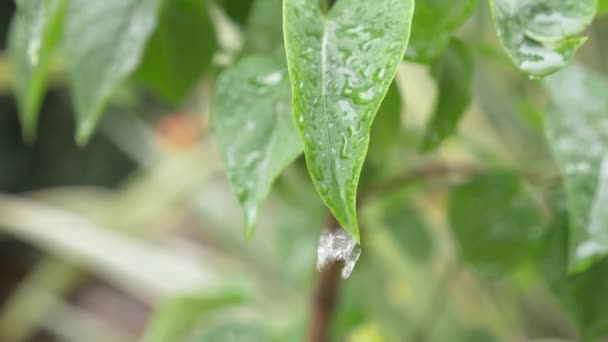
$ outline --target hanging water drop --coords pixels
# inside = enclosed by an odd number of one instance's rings
[[[341,273],[344,279],[349,277],[353,269],[361,254],[361,249],[355,241],[344,229],[340,228],[336,230],[328,230],[323,232],[320,237],[317,252],[317,267],[318,271],[323,271],[331,264],[341,260],[344,262]]]

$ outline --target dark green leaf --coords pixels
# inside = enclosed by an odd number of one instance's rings
[[[147,44],[142,62],[135,75],[160,96],[173,103],[178,103],[190,93],[203,72],[210,66],[216,46],[216,40],[213,26],[210,20],[206,2],[198,0],[164,0],[157,28]]]
[[[585,268],[595,259],[608,253],[608,212],[603,207],[608,199],[608,159],[606,155],[608,148],[608,100],[608,81],[595,73],[578,66],[572,66],[545,80],[551,99],[551,106],[545,120],[545,128],[552,150],[564,179],[567,193],[570,216],[570,245],[569,262],[570,270],[579,270]]]
[[[226,70],[220,76],[215,87],[213,99],[213,127],[225,164],[229,179],[245,213],[246,232],[248,236],[252,234],[259,207],[270,190],[272,183],[282,170],[300,154],[302,149],[292,118],[290,87],[283,53],[272,55],[259,55],[246,58]]]
[[[31,142],[35,139],[37,120],[46,84],[50,62],[60,37],[66,2],[65,0],[52,0],[48,1],[34,0],[21,0],[16,2],[17,8],[12,24],[9,40],[9,51],[12,64],[15,69],[15,89],[24,139]]]
[[[140,62],[146,42],[156,26],[156,18],[160,0],[107,0],[101,1],[79,0],[69,0],[67,9],[63,47],[74,104],[77,115],[77,141],[81,144],[86,143],[96,126],[111,95],[136,68]]]
[[[251,10],[254,0],[219,0],[218,3],[221,6],[228,17],[237,23],[242,24],[245,22]]]
[[[597,0],[491,0],[492,9],[496,30],[501,41],[512,61],[522,70],[534,76],[543,76],[553,73],[567,64],[578,48],[585,42],[586,38],[573,37],[582,32],[590,24],[594,17],[597,4]]]
[[[244,35],[244,45],[243,49],[247,54],[256,53],[260,53],[274,50],[283,46],[282,15],[282,0],[255,0],[253,4],[248,18],[246,24]]]
[[[175,298],[164,304],[155,312],[151,319],[143,340],[145,342],[157,342],[182,341],[193,332],[195,326],[198,319],[205,314],[211,311],[224,307],[240,303],[244,301],[244,296],[238,291],[229,291],[215,295],[187,296]]]
[[[304,146],[308,169],[316,189],[338,221],[355,239],[360,240],[356,211],[356,196],[358,181],[367,150],[370,128],[377,110],[394,76],[407,46],[414,4],[412,0],[380,0],[371,2],[356,0],[338,0],[326,16],[322,13],[318,0],[284,0],[285,43],[293,92],[293,107],[295,117]]]
[[[462,254],[467,261],[486,274],[494,275],[503,273],[518,265],[535,252],[543,232],[540,211],[538,206],[524,188],[517,176],[509,173],[492,173],[478,176],[467,183],[457,187],[451,192],[449,210],[449,219],[454,235],[460,246]]]
[[[428,63],[435,59],[448,45],[452,32],[464,23],[464,22],[472,13],[477,6],[478,0],[418,0],[416,3],[412,26],[412,30],[410,42],[406,52],[405,58],[411,61],[422,63]]]
[[[387,159],[394,151],[398,142],[398,138],[401,126],[401,96],[399,90],[394,80],[389,87],[380,107],[371,129],[368,153],[368,159],[381,163]]]
[[[568,215],[561,195],[554,204],[554,213],[552,223],[544,238],[544,242],[542,262],[542,273],[549,286],[554,292],[564,306],[574,318],[584,339],[592,341],[608,333],[608,314],[605,309],[605,303],[602,299],[608,297],[608,260],[604,260],[595,264],[584,272],[568,275],[568,238],[569,234],[568,223]]]
[[[432,150],[439,146],[443,140],[455,131],[459,122],[470,103],[472,95],[471,91],[473,76],[473,59],[466,47],[461,41],[455,39],[451,39],[450,44],[443,54],[432,66],[432,75],[438,85],[438,97],[431,120],[428,125],[422,145],[420,150],[427,151]]]

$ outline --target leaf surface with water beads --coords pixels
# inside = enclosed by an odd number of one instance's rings
[[[413,0],[380,0],[374,1],[338,0],[324,16],[317,0],[284,0],[284,21],[285,43],[293,92],[293,105],[294,115],[304,147],[308,169],[316,189],[339,223],[358,241],[359,235],[356,211],[356,191],[361,170],[367,150],[371,124],[407,47],[414,4]]]
[[[9,50],[11,62],[15,69],[15,89],[24,138],[29,142],[35,138],[37,119],[47,80],[49,65],[60,36],[66,1],[60,0],[43,1],[39,0],[22,0],[16,2],[17,10],[11,26],[11,30],[9,38]]]
[[[498,35],[510,58],[519,68],[533,76],[540,77],[550,74],[565,66],[577,50],[585,41],[586,37],[574,37],[583,31],[593,20],[597,5],[597,0],[491,0],[492,9],[495,25]]]
[[[140,62],[147,40],[154,30],[160,0],[107,0],[101,1],[79,0],[69,0],[67,8],[63,44],[63,49],[74,105],[77,115],[77,140],[80,145],[86,143],[93,132],[112,94],[131,74]]]
[[[283,54],[268,55],[255,55],[246,58],[224,71],[216,82],[213,98],[213,129],[224,160],[228,177],[245,213],[246,232],[248,236],[252,235],[259,207],[270,190],[272,183],[279,173],[303,151],[292,118],[290,86]]]
[[[545,120],[545,129],[552,150],[564,179],[567,196],[570,224],[569,269],[575,271],[584,269],[596,259],[608,254],[608,212],[604,207],[608,200],[608,118],[606,114],[608,110],[608,81],[580,66],[572,66],[547,79],[545,83],[551,97],[551,105]]]

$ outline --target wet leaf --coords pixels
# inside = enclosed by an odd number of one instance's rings
[[[608,195],[608,118],[606,114],[608,110],[608,81],[580,66],[572,66],[549,78],[545,82],[551,98],[551,105],[545,119],[545,130],[554,155],[564,180],[567,193],[570,218],[570,241],[569,264],[570,270],[585,269],[594,259],[608,254],[608,213],[604,208]]]
[[[209,17],[206,2],[197,0],[164,0],[157,28],[155,32],[148,41],[142,62],[135,75],[158,95],[173,103],[178,103],[188,95],[204,71],[209,68],[216,48],[216,41],[214,29]]]
[[[431,72],[438,85],[438,97],[431,120],[428,125],[422,145],[420,150],[429,151],[438,147],[444,139],[453,133],[456,129],[459,122],[469,105],[472,97],[473,63],[473,59],[466,47],[461,41],[452,38],[448,47],[440,58],[433,63]]]
[[[106,0],[102,1],[70,0],[67,7],[63,44],[64,56],[77,117],[77,140],[80,145],[86,143],[93,132],[112,94],[136,68],[140,62],[147,40],[155,28],[159,0]]]
[[[41,1],[37,0],[22,0],[16,2],[17,9],[11,25],[9,40],[9,50],[11,62],[15,69],[14,74],[15,89],[24,139],[31,142],[35,139],[38,115],[45,90],[50,62],[60,37],[66,1],[62,0]]]
[[[286,166],[294,160],[302,151],[292,116],[290,87],[283,53],[272,55],[259,55],[248,57],[227,69],[220,75],[215,86],[213,98],[213,127],[224,161],[229,180],[245,213],[246,232],[248,236],[252,234],[260,205],[268,193],[274,180]]]
[[[473,12],[477,5],[478,0],[418,0],[416,2],[410,41],[405,56],[406,59],[414,62],[424,63],[428,63],[432,61],[441,54],[444,49],[448,46],[452,32],[462,25]]]
[[[284,0],[285,43],[293,92],[293,106],[295,118],[304,147],[308,169],[315,187],[340,224],[358,241],[359,235],[356,211],[356,194],[359,177],[367,150],[371,124],[406,49],[413,10],[413,0],[380,0],[372,2],[353,0],[338,0],[325,17],[317,0]]]
[[[247,54],[268,52],[283,46],[282,15],[282,0],[255,0],[253,4],[248,18],[247,19],[244,35],[244,45],[243,49]]]
[[[380,165],[395,151],[398,141],[399,134],[401,126],[401,96],[397,84],[393,80],[385,96],[379,109],[371,129],[369,146],[367,156],[371,161],[376,162]]]
[[[530,195],[524,191],[523,185],[516,175],[504,172],[479,175],[470,181],[455,188],[450,195],[449,214],[449,220],[456,239],[461,247],[461,251],[465,259],[483,273],[490,275],[499,275],[512,269],[530,257],[539,245],[543,233],[542,222],[539,208]]]
[[[545,76],[554,72],[566,65],[573,56],[578,48],[585,42],[586,38],[574,36],[579,34],[590,24],[594,17],[597,4],[597,0],[491,0],[492,9],[496,30],[501,41],[512,61],[522,70],[536,77]]]

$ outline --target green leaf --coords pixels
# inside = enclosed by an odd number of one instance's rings
[[[171,300],[161,305],[153,315],[143,339],[144,342],[154,342],[183,341],[192,333],[197,322],[203,315],[210,312],[224,307],[241,303],[246,299],[240,291],[227,291],[224,293],[209,295],[196,295],[179,297]]]
[[[594,72],[586,70],[580,66],[572,66],[547,79],[545,83],[551,99],[551,105],[545,120],[545,129],[552,150],[564,180],[567,193],[570,216],[570,242],[569,265],[571,271],[585,269],[594,259],[608,254],[608,212],[603,208],[608,198],[608,118],[606,114],[608,110],[608,80],[599,76]]]
[[[218,0],[218,5],[221,6],[228,17],[237,23],[242,24],[245,22],[251,10],[254,0]]]
[[[244,35],[244,44],[243,49],[247,54],[260,53],[268,51],[272,51],[283,46],[282,13],[282,0],[255,0],[253,4],[247,20]]]
[[[604,15],[608,13],[608,0],[599,0],[598,11],[598,15]]]
[[[93,132],[112,94],[130,75],[139,64],[147,41],[155,28],[159,0],[107,0],[101,1],[79,0],[70,0],[68,3],[63,44],[64,56],[77,117],[77,140],[79,144],[85,144]]]
[[[244,211],[247,236],[251,236],[261,203],[268,193],[274,180],[286,166],[290,163],[301,153],[302,149],[292,117],[290,87],[283,54],[257,55],[246,58],[224,71],[219,77],[215,86],[213,98],[213,127],[225,164],[228,177]]]
[[[435,59],[448,46],[452,32],[462,25],[473,12],[477,5],[478,0],[418,0],[416,3],[413,21],[410,41],[405,56],[407,60],[420,63],[428,63]]]
[[[449,212],[449,220],[456,239],[461,247],[461,251],[465,259],[484,274],[493,275],[501,274],[514,268],[524,261],[536,251],[543,233],[541,216],[539,208],[530,195],[524,191],[523,185],[516,175],[504,172],[497,172],[477,176],[470,181],[455,188],[450,195]]]
[[[371,124],[407,47],[414,4],[412,0],[380,0],[371,2],[356,0],[338,0],[325,17],[317,0],[285,0],[283,15],[284,28],[289,70],[293,92],[293,106],[294,114],[304,146],[308,169],[316,189],[339,223],[358,241],[359,235],[356,211],[356,196],[358,181],[367,150]]]
[[[198,0],[164,0],[156,31],[150,38],[146,47],[143,59],[136,73],[137,78],[145,82],[148,87],[161,97],[175,104],[181,102],[190,92],[204,71],[208,69],[211,64],[216,47],[216,41],[214,29],[209,17],[206,2]]]
[[[56,49],[61,33],[66,1],[62,0],[52,0],[48,1],[36,0],[21,0],[16,2],[17,9],[12,21],[9,39],[9,50],[11,62],[15,69],[14,75],[15,89],[24,139],[31,142],[35,139],[37,122],[41,104],[46,85],[50,62]]]
[[[438,147],[444,139],[453,133],[456,129],[459,122],[470,103],[472,95],[473,65],[473,59],[466,47],[461,41],[453,38],[442,56],[432,64],[431,72],[438,85],[438,97],[432,118],[428,125],[423,142],[421,146],[421,151],[430,151]]]
[[[577,49],[585,42],[586,38],[574,37],[585,29],[593,20],[598,0],[491,0],[492,10],[496,29],[499,37],[507,53],[514,63],[522,70],[536,77],[545,76],[554,72],[565,66],[573,56]]]
[[[556,196],[553,202],[554,210],[553,219],[544,239],[541,262],[541,273],[548,285],[556,295],[562,304],[572,316],[576,322],[584,341],[591,341],[608,334],[608,314],[606,313],[604,301],[597,298],[608,298],[608,260],[603,260],[593,265],[584,272],[573,274],[568,274],[568,256],[569,252],[568,241],[569,234],[568,221],[568,216],[562,196]]]
[[[397,85],[394,80],[389,87],[380,107],[371,129],[369,146],[367,155],[370,160],[380,164],[387,160],[395,150],[397,145],[401,124],[401,96]]]

